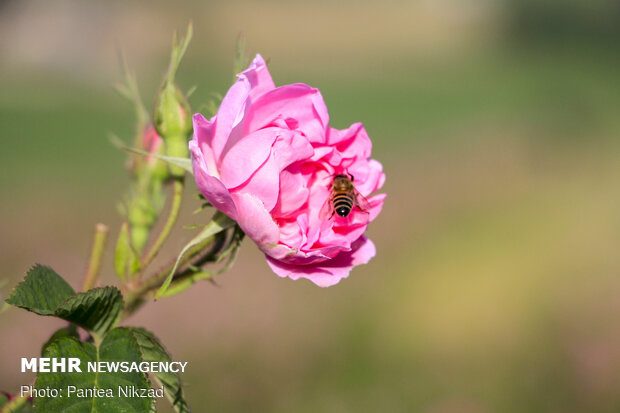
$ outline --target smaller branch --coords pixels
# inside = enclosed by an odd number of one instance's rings
[[[98,276],[106,243],[109,229],[106,225],[100,223],[95,226],[95,233],[91,253],[87,269],[82,286],[82,291],[87,291],[95,286]]]
[[[179,214],[184,188],[183,177],[179,178],[175,178],[173,182],[173,196],[172,203],[168,217],[168,218],[164,226],[157,239],[150,249],[144,257],[141,264],[142,269],[146,268],[153,260],[165,242],[175,224]]]

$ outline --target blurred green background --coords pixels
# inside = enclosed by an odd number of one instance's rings
[[[335,287],[321,290],[308,282],[281,279],[271,273],[255,246],[246,240],[235,268],[217,279],[218,285],[199,284],[186,293],[148,305],[127,322],[147,327],[162,339],[175,360],[188,361],[187,395],[196,412],[620,412],[620,43],[620,7],[617,1],[422,0],[418,1],[279,1],[163,2],[0,0],[0,279],[4,298],[34,261],[50,265],[77,287],[84,269],[94,223],[107,223],[115,240],[120,222],[114,207],[126,189],[125,155],[108,144],[109,131],[128,139],[132,132],[132,110],[109,87],[121,79],[115,47],[121,46],[136,74],[145,100],[150,103],[165,69],[173,30],[183,30],[191,19],[196,35],[178,75],[181,87],[199,87],[190,100],[196,109],[215,92],[224,94],[230,84],[235,37],[243,29],[250,50],[270,59],[270,70],[277,85],[302,81],[322,90],[334,126],[342,128],[362,120],[374,142],[373,157],[381,161],[387,174],[385,209],[368,231],[378,248],[378,256]],[[0,314],[0,388],[13,393],[33,378],[19,372],[19,357],[33,357],[59,323],[15,309]],[[178,229],[167,251],[173,256],[192,232]],[[197,203],[189,196],[182,223],[204,222],[205,217],[190,215]],[[109,251],[102,282],[115,283]]]

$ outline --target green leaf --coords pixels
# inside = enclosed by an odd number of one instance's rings
[[[122,142],[117,136],[111,135],[109,139],[113,145],[117,147],[126,151],[136,153],[141,155],[155,158],[163,161],[170,164],[181,168],[193,175],[193,169],[191,159],[189,158],[174,157],[151,153],[135,148],[129,147]]]
[[[61,328],[54,332],[48,340],[42,347],[41,353],[44,354],[47,347],[51,344],[58,339],[62,337],[73,337],[79,340],[79,334],[78,334],[76,326],[72,324],[70,324],[66,327]]]
[[[116,246],[115,253],[115,269],[117,274],[122,281],[125,281],[127,275],[131,276],[138,272],[140,268],[140,261],[131,244],[128,227],[128,223],[123,223]]]
[[[137,389],[149,389],[150,385],[145,374],[133,371],[123,372],[89,372],[87,363],[101,361],[138,363],[142,361],[142,355],[138,344],[132,332],[125,328],[117,328],[110,331],[98,347],[92,344],[81,342],[72,337],[62,337],[53,342],[45,349],[44,357],[57,358],[78,357],[81,361],[80,365],[82,372],[46,373],[39,373],[35,387],[41,389],[48,388],[63,389],[63,397],[35,397],[35,407],[41,412],[115,412],[138,413],[150,412],[154,410],[154,397],[119,397],[119,387],[133,386]],[[110,389],[113,397],[78,397],[77,391],[69,396],[68,391],[69,386],[86,391],[90,389]]]
[[[76,324],[98,335],[102,335],[115,324],[121,313],[123,306],[123,299],[119,290],[115,287],[108,286],[103,288],[95,288],[70,298],[59,306],[56,310],[54,315]]]
[[[120,292],[116,287],[95,288],[83,293],[76,294],[74,290],[56,273],[51,268],[37,265],[28,272],[25,279],[15,289],[7,301],[8,303],[45,316],[55,316],[76,324],[98,335],[102,335],[114,325],[120,315],[123,305],[123,300]]]
[[[62,303],[75,294],[75,292],[71,286],[51,268],[37,264],[33,268],[29,270],[24,280],[18,284],[6,302],[12,305],[17,306],[41,315],[53,315],[57,307]]]
[[[199,244],[214,235],[236,224],[236,222],[223,213],[218,211],[198,235],[188,242],[182,250],[179,255],[172,270],[156,294],[155,299],[159,299],[163,295],[170,284],[179,264],[185,253],[193,247]]]
[[[145,329],[133,327],[126,328],[132,333],[138,344],[142,356],[142,360],[148,362],[168,362],[172,361],[170,357],[157,338],[151,333]],[[187,413],[191,411],[185,400],[180,379],[177,373],[169,372],[152,373],[157,381],[163,385],[165,389],[165,395],[172,404],[176,413]]]

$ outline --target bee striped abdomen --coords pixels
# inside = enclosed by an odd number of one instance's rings
[[[350,213],[352,209],[354,204],[354,200],[352,194],[346,193],[336,193],[333,198],[333,203],[334,209],[337,214],[342,217],[346,217]]]

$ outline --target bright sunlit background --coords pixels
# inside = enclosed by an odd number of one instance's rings
[[[335,287],[322,290],[309,282],[280,279],[271,272],[255,246],[246,240],[235,268],[217,279],[218,286],[199,284],[184,294],[149,304],[127,322],[149,328],[163,341],[175,360],[188,361],[186,394],[195,412],[416,412],[443,413],[528,412],[618,412],[620,408],[620,3],[612,0],[520,0],[316,1],[138,1],[1,0],[0,9],[0,290],[4,299],[34,261],[49,265],[78,288],[83,273],[95,222],[107,223],[115,240],[121,220],[115,209],[128,185],[124,154],[113,148],[106,138],[111,131],[129,140],[132,133],[132,110],[110,87],[121,79],[116,50],[121,47],[136,74],[145,101],[151,102],[166,67],[173,32],[193,21],[195,36],[177,77],[182,88],[198,87],[190,101],[197,112],[213,92],[224,94],[231,82],[235,35],[244,30],[250,52],[269,58],[269,68],[277,85],[302,81],[323,91],[333,126],[341,128],[362,120],[374,142],[373,157],[382,162],[387,175],[385,208],[368,232],[379,250],[376,258]],[[0,315],[0,389],[14,393],[33,376],[19,373],[19,357],[36,357],[41,345],[61,323],[12,308]],[[209,216],[191,216],[198,203],[188,196],[182,224],[205,222]],[[179,228],[167,251],[168,258],[176,253],[193,232]],[[102,282],[115,283],[109,250]],[[164,401],[159,411],[171,411]]]

